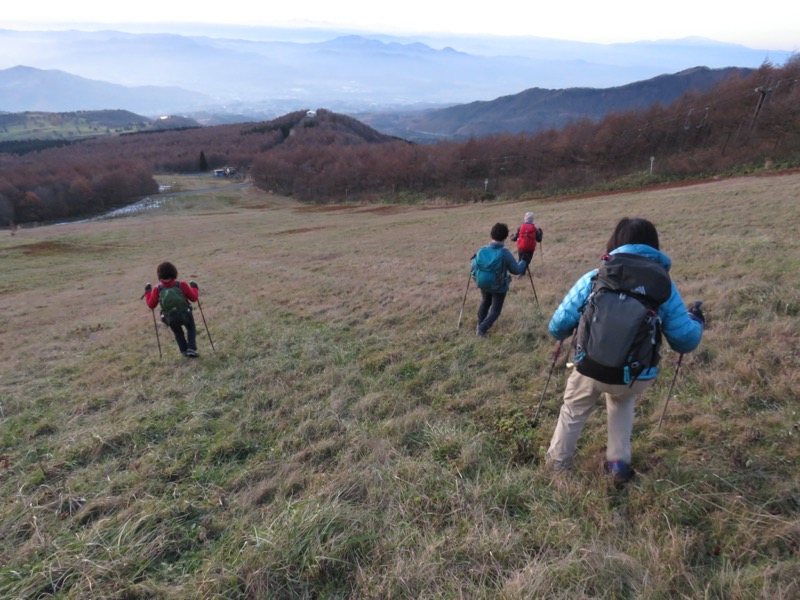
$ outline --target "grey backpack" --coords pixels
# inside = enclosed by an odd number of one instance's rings
[[[668,272],[662,265],[649,258],[629,253],[618,253],[604,256],[597,274],[593,279],[591,294],[581,309],[581,316],[575,338],[575,355],[573,361],[580,373],[602,382],[612,384],[632,383],[645,370],[658,364],[660,358],[661,326],[657,309],[671,297],[672,287]]]

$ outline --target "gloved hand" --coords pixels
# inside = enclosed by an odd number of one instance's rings
[[[195,289],[199,289],[197,283],[192,280],[192,281],[189,282],[190,287]]]
[[[148,282],[145,287],[145,293],[149,293],[152,291],[152,287],[151,283]]]
[[[705,325],[705,317],[701,309],[702,301],[695,301],[694,305],[688,309],[689,314],[692,319]]]
[[[517,242],[518,236],[515,232],[513,235],[512,233],[510,237],[511,241]]]

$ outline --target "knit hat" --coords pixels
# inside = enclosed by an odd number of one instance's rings
[[[524,217],[524,222],[527,223],[533,223],[534,221],[534,213],[532,212],[527,212]]]

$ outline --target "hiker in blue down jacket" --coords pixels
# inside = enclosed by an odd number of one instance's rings
[[[527,267],[527,261],[523,260],[518,262],[510,251],[503,245],[509,234],[508,226],[503,223],[496,223],[492,228],[490,233],[491,241],[488,245],[481,248],[472,259],[472,275],[481,291],[482,298],[478,311],[477,335],[483,337],[500,315],[509,286],[510,279],[509,272],[515,275],[524,274]]]
[[[615,484],[626,484],[633,476],[634,472],[631,468],[631,438],[636,398],[653,383],[658,374],[658,366],[643,371],[631,384],[606,384],[573,370],[567,382],[559,418],[547,454],[547,462],[555,470],[570,470],[581,431],[594,410],[601,395],[606,394],[608,426],[608,439],[606,453],[606,471],[613,475]],[[688,310],[673,282],[671,297],[658,308],[663,336],[674,351],[684,354],[694,350],[700,342],[705,322],[699,303]],[[658,234],[654,225],[645,219],[624,217],[617,225],[607,245],[607,254],[632,253],[657,261],[669,271],[671,264],[670,258],[659,250]],[[591,292],[593,276],[597,273],[596,269],[585,274],[577,281],[556,310],[549,324],[549,333],[558,340],[566,340],[577,327],[580,319],[580,311]]]

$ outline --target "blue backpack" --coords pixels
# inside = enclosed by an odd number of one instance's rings
[[[493,248],[489,246],[485,246],[480,249],[473,260],[473,264],[472,275],[477,284],[478,288],[487,292],[495,293],[504,292],[508,284],[508,278],[506,272],[505,260],[503,247],[497,248]]]

